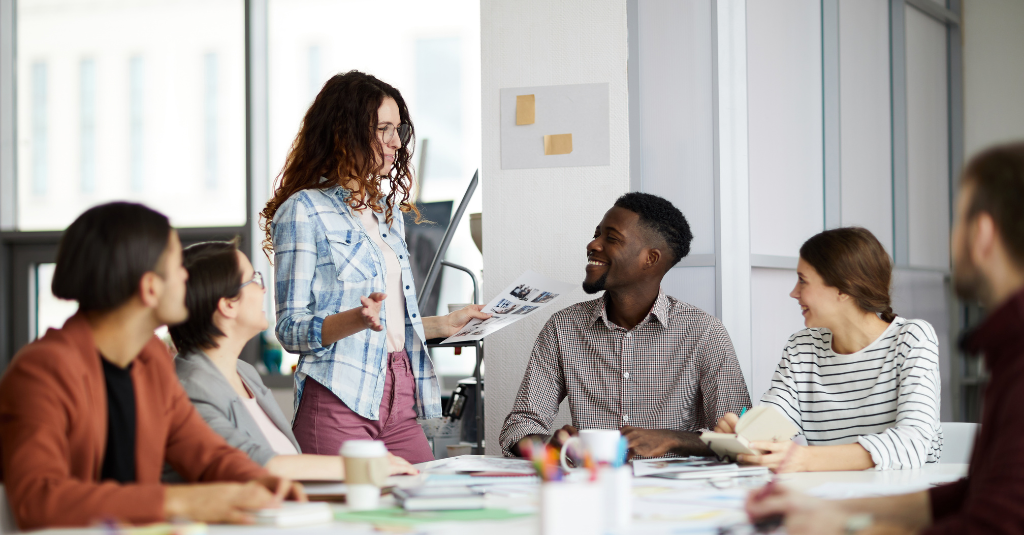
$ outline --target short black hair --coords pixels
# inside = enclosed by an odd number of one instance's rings
[[[616,200],[614,206],[626,209],[638,214],[640,222],[643,226],[661,236],[671,248],[672,256],[669,269],[689,254],[691,241],[693,237],[688,223],[682,212],[669,201],[659,196],[640,192],[631,192],[623,195]]]
[[[51,287],[53,295],[59,298],[78,301],[80,311],[108,311],[124,304],[137,293],[140,280],[146,272],[157,270],[160,259],[167,248],[172,228],[167,217],[141,204],[122,202],[113,202],[94,207],[81,214],[64,232],[60,241]]]
[[[176,348],[181,353],[189,353],[208,348],[217,347],[214,338],[225,334],[213,324],[213,317],[221,298],[234,298],[239,295],[242,275],[238,260],[238,239],[231,241],[218,241],[198,243],[185,249],[183,253],[184,265],[189,273],[186,290],[186,306],[188,310],[188,318],[185,322],[169,327],[169,333]]]

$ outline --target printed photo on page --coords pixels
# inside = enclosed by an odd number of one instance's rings
[[[500,294],[485,305],[483,311],[493,315],[489,320],[472,320],[456,334],[446,339],[442,343],[449,343],[479,340],[485,336],[549,306],[561,296],[572,290],[574,285],[548,278],[533,271],[527,271],[511,284]]]

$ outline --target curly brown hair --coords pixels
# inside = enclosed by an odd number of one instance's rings
[[[409,199],[413,183],[411,162],[414,142],[414,130],[407,105],[397,89],[369,74],[353,70],[331,77],[325,84],[307,111],[281,172],[275,180],[274,194],[260,214],[260,227],[265,233],[263,248],[269,259],[273,246],[271,229],[274,216],[282,203],[294,194],[305,189],[325,189],[338,184],[358,194],[348,197],[347,203],[354,211],[367,207],[380,212],[380,200],[385,199],[383,211],[387,225],[392,224],[394,207],[398,207],[401,212],[414,212],[417,223],[421,219],[419,211]],[[391,98],[397,103],[402,123],[409,124],[410,137],[397,151],[393,167],[388,175],[378,175],[384,149],[376,134],[379,109],[385,98]],[[353,182],[358,187],[357,191],[352,190]]]

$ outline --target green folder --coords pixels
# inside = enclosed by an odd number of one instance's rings
[[[363,523],[391,525],[413,525],[432,522],[502,520],[508,520],[531,516],[524,513],[514,513],[504,509],[486,509],[435,511],[418,511],[410,512],[398,507],[363,511],[335,512],[335,520],[343,522]]]

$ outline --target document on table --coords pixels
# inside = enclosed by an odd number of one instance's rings
[[[493,299],[483,308],[483,312],[493,315],[487,320],[473,319],[456,334],[446,339],[441,343],[450,343],[480,340],[485,336],[514,323],[539,310],[549,306],[559,297],[572,290],[574,285],[552,279],[528,270],[506,288],[503,292]]]
[[[534,474],[535,470],[531,461],[524,459],[518,459],[498,457],[488,457],[476,455],[464,455],[438,461],[430,466],[429,472],[439,471],[452,472],[493,472]]]

